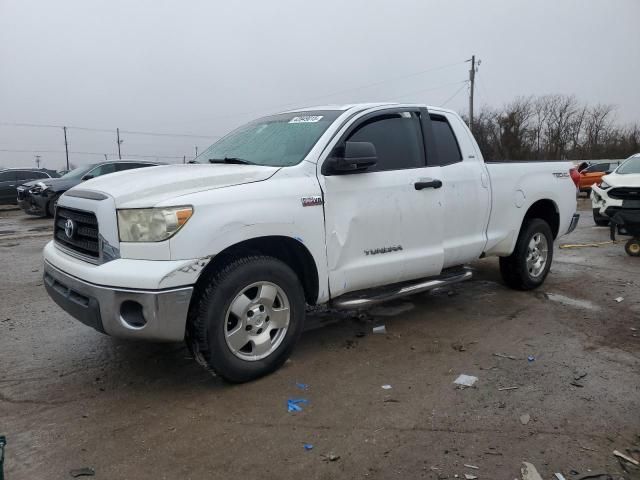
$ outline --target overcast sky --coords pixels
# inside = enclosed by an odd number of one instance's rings
[[[0,166],[33,166],[37,150],[47,168],[63,168],[64,161],[63,129],[12,127],[3,123],[62,125],[110,130],[106,132],[72,129],[68,131],[72,163],[80,165],[118,156],[114,130],[205,135],[212,139],[122,134],[122,155],[157,155],[161,161],[177,162],[239,124],[263,114],[297,106],[384,100],[400,100],[446,106],[466,114],[468,66],[464,61],[474,54],[482,61],[477,77],[477,105],[500,105],[519,95],[558,93],[574,94],[583,102],[616,104],[619,122],[640,122],[640,0],[437,0],[318,0],[172,1],[132,0],[0,0],[0,123]]]

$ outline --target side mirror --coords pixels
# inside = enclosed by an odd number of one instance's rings
[[[87,174],[85,175],[80,179],[84,181],[89,180],[95,177],[91,174]]]
[[[355,142],[347,141],[344,145],[336,147],[326,162],[326,174],[344,174],[361,172],[377,163],[377,155],[375,145],[369,142]]]

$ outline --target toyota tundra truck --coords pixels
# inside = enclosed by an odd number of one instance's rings
[[[84,182],[61,196],[56,207],[54,237],[44,248],[44,284],[53,301],[81,322],[111,336],[154,341],[186,341],[196,361],[230,382],[245,382],[274,371],[289,357],[303,329],[308,304],[354,309],[470,279],[469,261],[497,255],[505,284],[524,291],[542,285],[552,264],[554,240],[576,228],[576,173],[569,162],[485,163],[473,136],[460,117],[450,110],[411,104],[378,103],[310,108],[263,117],[240,127],[202,152],[192,164],[160,166],[109,175]]]

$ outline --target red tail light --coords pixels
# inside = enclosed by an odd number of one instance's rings
[[[577,189],[579,187],[580,175],[580,174],[577,169],[578,168],[571,168],[569,172],[570,176],[574,183]]]

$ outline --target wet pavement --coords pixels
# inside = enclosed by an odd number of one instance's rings
[[[593,248],[556,249],[552,271],[543,288],[533,292],[515,292],[502,286],[495,258],[474,263],[475,279],[446,290],[416,296],[358,315],[319,310],[310,314],[307,330],[289,362],[275,374],[249,384],[234,386],[214,378],[195,364],[183,344],[145,344],[112,339],[76,322],[48,299],[42,284],[41,249],[49,238],[51,220],[26,218],[18,212],[0,212],[0,259],[4,269],[0,289],[0,435],[7,435],[5,467],[8,480],[70,478],[70,470],[93,467],[96,479],[331,478],[464,478],[465,473],[484,479],[516,479],[522,460],[533,463],[545,479],[560,471],[569,479],[596,470],[610,473],[615,478],[640,478],[630,465],[626,474],[612,450],[638,456],[640,436],[640,259],[627,257],[621,243]],[[582,216],[578,230],[557,244],[607,241],[609,229],[594,227],[588,204],[581,200]],[[473,388],[458,389],[452,382],[462,373],[479,377]],[[287,412],[287,399],[307,398],[301,412]],[[385,324],[387,334],[372,334],[372,327]],[[304,391],[296,383],[309,385]]]

